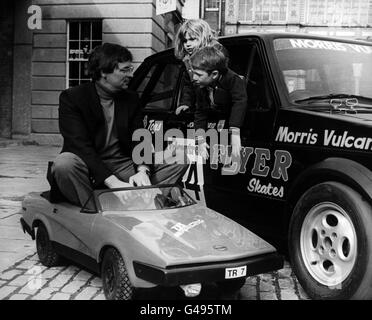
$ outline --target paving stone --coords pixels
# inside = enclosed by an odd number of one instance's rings
[[[17,269],[23,269],[28,270],[34,267],[36,262],[31,260],[26,260],[21,263],[22,264],[17,265]],[[42,271],[40,268],[40,272]]]
[[[24,273],[24,271],[18,270],[13,269],[6,272],[0,273],[0,279],[3,280],[10,280],[14,278],[19,275]]]
[[[291,276],[292,272],[292,270],[288,264],[286,265],[285,266],[285,267],[277,271],[278,272],[278,276],[281,278],[286,278]]]
[[[5,298],[17,289],[19,288],[12,286],[4,286],[0,288],[0,300],[3,300]]]
[[[35,262],[35,267],[37,267],[40,271],[41,272],[46,271],[44,270],[49,270],[50,268],[43,265],[39,262],[37,262],[39,261]]]
[[[32,279],[18,292],[20,293],[34,295],[46,284],[47,280],[39,277],[38,278]]]
[[[268,292],[273,291],[274,289],[274,287],[271,281],[270,282],[264,281],[260,281],[259,290],[259,291]]]
[[[35,261],[39,262],[39,258],[37,253],[35,253],[35,254],[27,258],[28,260]]]
[[[273,275],[271,273],[268,273],[264,274],[260,274],[259,276],[262,281],[269,282],[273,280]]]
[[[10,300],[24,300],[28,298],[29,297],[31,296],[24,294],[14,294],[16,295],[12,295],[9,299]]]
[[[92,273],[90,273],[84,270],[81,270],[74,278],[73,280],[80,281],[88,281],[91,277],[92,279]]]
[[[59,275],[50,282],[49,282],[48,286],[51,287],[56,288],[60,288],[67,284],[67,283],[72,277],[72,275],[64,274],[59,274]]]
[[[75,293],[82,287],[88,283],[85,281],[80,281],[72,280],[74,281],[70,282],[64,286],[61,290],[61,292],[66,293],[74,294]]]
[[[102,279],[98,277],[93,278],[91,281],[90,279],[89,285],[93,287],[97,287],[102,288]]]
[[[53,295],[51,299],[52,300],[69,300],[71,296],[71,295],[64,293],[57,293]]]
[[[33,300],[46,300],[50,299],[52,295],[53,295],[56,290],[57,289],[46,287],[48,288],[43,288],[39,293],[32,297]]]
[[[257,277],[248,277],[246,280],[246,285],[251,285],[255,286],[257,282]]]
[[[93,300],[106,300],[105,295],[102,293],[98,294],[95,298],[94,296]]]
[[[296,294],[294,290],[284,289],[280,291],[281,295],[281,300],[299,300],[299,298]]]
[[[53,269],[48,269],[44,271],[41,275],[43,279],[50,279],[54,277],[62,271],[59,269],[55,269],[55,268]]]
[[[10,282],[8,284],[12,286],[19,286],[17,287],[23,286],[29,282],[32,278],[32,276],[30,275],[20,275],[18,276]]]
[[[244,300],[257,300],[257,290],[255,285],[249,285],[245,284],[241,289],[241,299]]]
[[[294,284],[291,278],[283,278],[285,279],[280,279],[278,280],[279,284],[281,290],[286,289],[290,290],[294,290]]]
[[[275,291],[271,291],[269,292],[260,292],[260,300],[278,300],[277,296],[276,295]]]
[[[99,290],[98,288],[94,287],[87,287],[83,289],[83,291],[78,294],[75,298],[77,300],[90,300]]]
[[[75,273],[79,272],[80,269],[78,267],[74,266],[69,266],[69,267],[61,272],[61,274],[68,275],[72,275],[70,276],[77,274]]]

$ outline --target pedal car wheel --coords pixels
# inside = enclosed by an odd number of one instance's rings
[[[49,238],[49,236],[46,227],[42,224],[40,224],[37,229],[36,239],[36,243],[37,251],[40,262],[44,265],[48,267],[52,267],[58,265],[60,258],[59,254],[54,250],[52,243]]]
[[[216,282],[217,286],[221,289],[222,292],[229,293],[233,293],[240,290],[242,288],[246,281],[246,278],[244,277],[242,278],[232,279]]]
[[[123,259],[119,252],[115,248],[110,248],[105,252],[102,264],[102,278],[104,293],[108,300],[131,300],[133,296],[134,289],[130,281],[126,267]]]
[[[289,251],[293,269],[297,276],[299,281],[309,296],[315,299],[372,299],[372,226],[371,207],[358,192],[345,185],[335,182],[325,182],[317,185],[309,189],[299,200],[294,210],[289,229]]]

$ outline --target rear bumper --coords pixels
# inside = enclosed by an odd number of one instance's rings
[[[174,266],[167,268],[160,268],[134,261],[133,264],[136,276],[139,278],[158,285],[171,286],[176,286],[182,284],[201,283],[205,283],[225,280],[225,269],[228,268],[238,267],[246,265],[247,267],[247,276],[251,276],[257,274],[264,273],[280,269],[283,267],[284,261],[283,257],[277,253],[267,254],[238,260],[223,262],[203,264],[182,265]]]

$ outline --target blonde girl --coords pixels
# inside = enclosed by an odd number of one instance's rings
[[[183,61],[187,71],[185,74],[185,84],[180,101],[180,105],[175,112],[177,116],[182,112],[189,109],[194,106],[195,100],[195,96],[194,89],[191,82],[192,78],[192,70],[190,62],[190,56],[199,49],[208,46],[216,46],[222,50],[222,46],[218,41],[214,30],[212,30],[208,23],[200,19],[192,19],[184,22],[179,29],[176,35],[175,42],[175,56],[179,59]]]

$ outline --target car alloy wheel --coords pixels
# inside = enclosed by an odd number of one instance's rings
[[[372,246],[372,208],[369,202],[358,192],[345,184],[333,181],[328,181],[316,185],[308,189],[297,202],[290,220],[288,241],[289,253],[292,267],[302,287],[311,298],[318,299],[372,299]]]
[[[336,286],[341,284],[350,274],[355,264],[357,253],[357,242],[356,231],[350,218],[343,208],[332,202],[323,202],[313,207],[306,216],[301,229],[300,241],[301,253],[306,267],[310,274],[320,283],[327,286]]]

